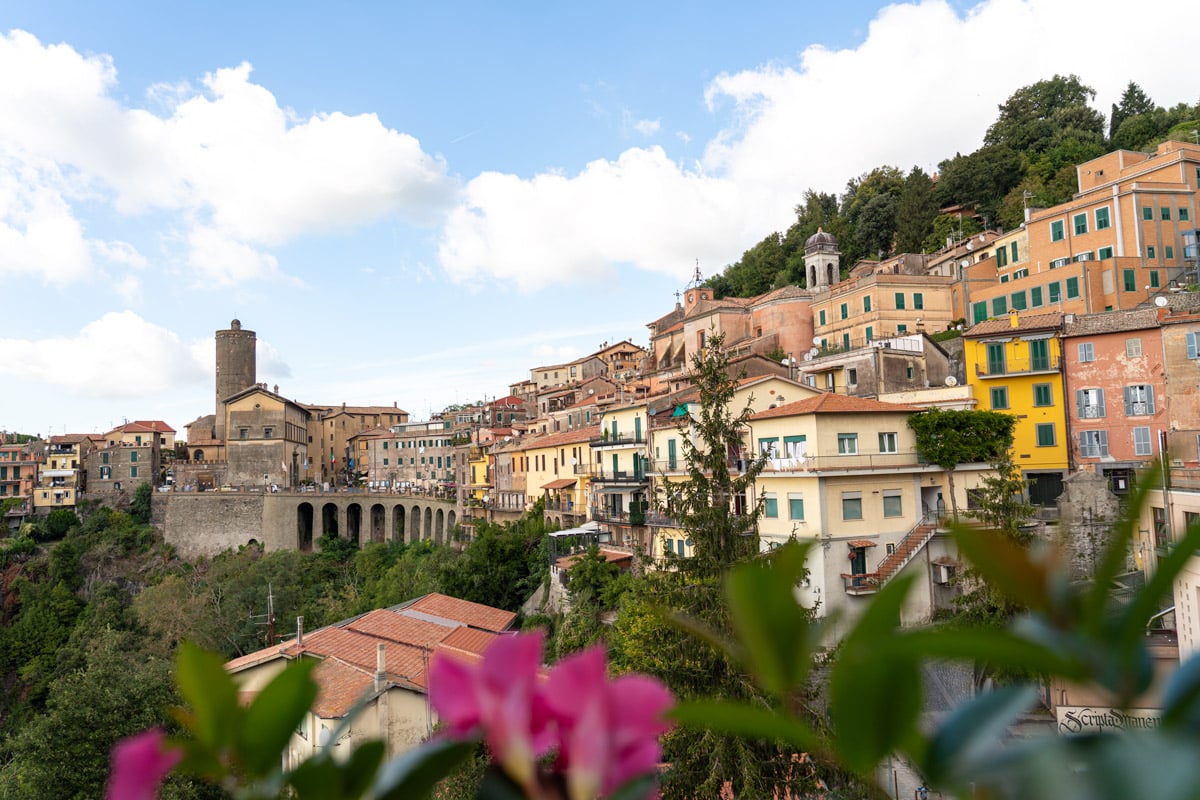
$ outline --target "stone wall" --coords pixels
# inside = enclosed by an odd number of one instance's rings
[[[165,503],[162,528],[165,541],[174,546],[185,559],[212,555],[247,544],[252,540],[262,543],[270,549],[272,543],[264,541],[263,522],[264,495],[260,494],[223,493],[219,492],[189,493],[155,493],[153,504]]]
[[[1092,471],[1080,471],[1065,479],[1063,492],[1057,502],[1060,516],[1059,529],[1059,540],[1069,556],[1071,578],[1077,580],[1091,577],[1111,539],[1114,525],[1119,517],[1120,509],[1118,498],[1110,491],[1107,477]],[[1133,570],[1132,554],[1127,554],[1126,571]]]

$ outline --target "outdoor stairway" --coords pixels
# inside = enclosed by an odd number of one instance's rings
[[[898,542],[893,553],[885,557],[874,572],[861,574],[842,574],[847,594],[856,595],[873,594],[899,573],[929,541],[938,529],[938,515],[931,514],[926,516]]]

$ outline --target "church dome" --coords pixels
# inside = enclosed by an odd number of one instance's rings
[[[818,231],[807,239],[805,245],[805,251],[808,252],[815,250],[835,250],[837,246],[836,238],[830,233],[824,232],[822,228],[818,228]]]

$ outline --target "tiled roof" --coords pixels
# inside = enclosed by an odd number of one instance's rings
[[[1155,328],[1159,326],[1158,309],[1150,305],[1150,307],[1077,316],[1071,321],[1064,322],[1064,337],[1091,335]]]
[[[525,441],[523,449],[527,450],[583,442],[600,436],[600,426],[598,425],[563,432],[544,434]]]
[[[471,627],[496,632],[507,630],[515,620],[517,614],[489,606],[468,601],[438,593],[431,593],[403,606],[403,610],[412,610],[462,623]]]
[[[600,548],[599,555],[604,558],[606,562],[619,564],[626,561],[631,562],[633,557],[631,553],[628,553]],[[584,557],[584,554],[580,553],[559,558],[555,563],[559,569],[569,569],[575,562]]]
[[[331,719],[343,717],[351,711],[364,694],[373,689],[374,676],[372,672],[331,657],[325,659],[317,665],[312,674],[314,681],[318,687],[317,697],[312,707],[313,713],[322,718]]]
[[[439,643],[439,648],[448,648],[477,655],[482,655],[486,649],[495,639],[497,634],[489,631],[463,626],[454,629],[448,636]]]
[[[975,324],[963,333],[963,337],[973,337],[1058,329],[1061,325],[1063,315],[1059,312],[1053,312],[1042,314],[1020,315],[1018,319],[1018,325],[1013,327],[1009,315]]]
[[[49,440],[49,444],[76,444],[82,441],[91,439],[93,437],[89,434],[64,434],[51,436]]]
[[[377,609],[350,621],[344,628],[379,638],[400,643],[418,645],[428,647],[446,637],[453,624],[440,624],[403,615],[387,609]]]
[[[171,428],[166,422],[159,420],[136,420],[131,424],[144,426],[149,429],[154,431],[175,433],[175,429]]]
[[[819,413],[850,413],[867,414],[874,413],[915,412],[924,410],[916,406],[883,402],[875,400],[832,393],[826,393],[797,401],[756,413],[750,419],[754,421],[780,417]]]

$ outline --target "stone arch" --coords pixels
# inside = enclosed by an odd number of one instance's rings
[[[411,529],[408,541],[413,542],[420,541],[422,535],[421,518],[421,510],[419,506],[413,505],[408,516],[411,524]]]
[[[311,503],[303,502],[297,508],[297,547],[300,552],[311,552],[313,544],[314,509]]]
[[[193,460],[201,463],[204,459],[204,452],[200,449],[196,449],[193,454]]]
[[[440,536],[435,536],[433,526],[433,512],[432,507],[427,506],[424,510],[422,527],[425,537],[432,540],[436,544],[442,544]]]
[[[445,520],[445,513],[443,509],[439,508],[436,512],[435,519],[435,535],[438,542],[446,542],[450,539],[447,535],[448,531],[444,528]]]
[[[447,530],[453,532],[457,525],[456,511],[450,509],[447,513]]]
[[[401,542],[407,542],[405,526],[406,508],[401,504],[396,504],[393,509],[393,518],[392,541]]]
[[[370,540],[374,542],[385,542],[386,527],[385,522],[386,512],[384,506],[379,503],[371,505],[370,514]]]
[[[362,508],[360,504],[356,503],[351,503],[346,507],[347,530],[347,538],[356,544],[360,544],[361,540],[362,518]]]
[[[808,272],[808,288],[813,289],[817,286],[817,271],[815,266],[810,266]]]
[[[339,509],[335,503],[329,502],[322,507],[322,535],[336,537],[340,535],[339,528]]]
[[[826,266],[828,279],[827,282],[830,287],[837,283],[835,276],[835,267],[833,264],[829,264]]]

